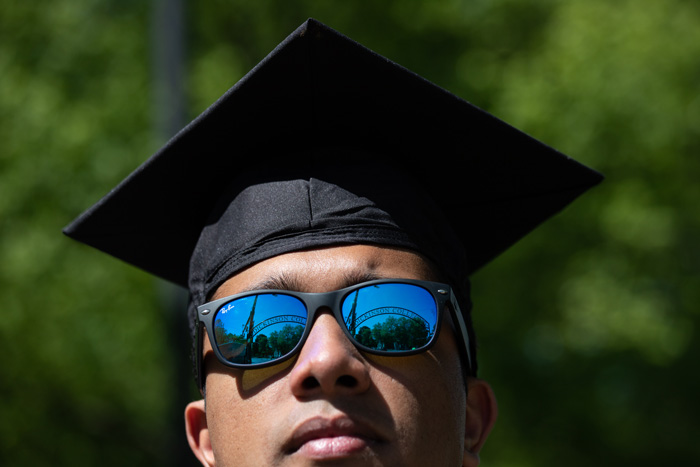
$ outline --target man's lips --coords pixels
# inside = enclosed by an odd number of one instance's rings
[[[346,416],[332,418],[316,417],[306,420],[294,429],[293,433],[284,450],[290,454],[300,454],[306,457],[319,458],[326,458],[343,457],[351,455],[383,441],[375,430],[364,424],[359,423]]]

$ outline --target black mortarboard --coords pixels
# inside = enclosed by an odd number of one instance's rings
[[[66,234],[165,279],[189,288],[200,303],[222,279],[253,263],[284,252],[337,243],[378,243],[415,248],[433,259],[451,277],[468,276],[602,179],[601,175],[537,141],[483,111],[310,18],[298,28],[248,74],[105,197],[65,229]]]

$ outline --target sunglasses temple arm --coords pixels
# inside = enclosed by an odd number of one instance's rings
[[[201,322],[197,322],[196,339],[196,345],[195,349],[196,355],[196,371],[197,385],[201,395],[204,397],[204,385],[203,366],[204,368],[203,359],[203,334],[205,331],[205,329]]]
[[[468,369],[468,374],[472,376],[472,369],[473,369],[469,336],[468,330],[462,313],[453,291],[451,295],[450,299],[456,324],[458,328],[458,331],[462,340],[467,359]]]

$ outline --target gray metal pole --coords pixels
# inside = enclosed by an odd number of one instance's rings
[[[184,0],[153,0],[152,9],[151,38],[154,136],[160,145],[174,135],[186,124],[185,63],[185,43]],[[172,357],[172,367],[173,389],[169,396],[173,398],[168,424],[169,428],[164,455],[164,464],[179,467],[198,465],[196,460],[189,450],[185,436],[183,412],[192,395],[193,380],[190,359],[190,351],[191,345],[187,320],[187,292],[180,287],[161,281],[158,285],[161,298],[161,312],[167,324],[169,353]]]

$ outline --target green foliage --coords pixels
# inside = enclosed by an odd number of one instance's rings
[[[270,344],[267,335],[261,334],[256,337],[254,344],[253,354],[260,357],[265,358],[269,358],[273,356],[274,350]]]
[[[314,17],[607,175],[607,181],[474,276],[475,319],[480,345],[481,376],[490,381],[498,397],[501,417],[482,454],[484,466],[600,465],[687,466],[700,464],[699,381],[695,370],[700,352],[696,332],[700,299],[700,213],[695,205],[700,197],[700,98],[696,87],[700,71],[700,6],[687,0],[568,0],[404,0],[341,2],[285,0],[251,2],[214,0],[187,3],[187,107],[190,118],[200,113],[307,17]],[[157,148],[163,138],[154,136],[150,4],[137,1],[57,0],[41,10],[32,2],[9,0],[0,4],[0,293],[4,303],[0,331],[3,376],[0,380],[0,465],[188,465],[181,418],[188,361],[185,349],[163,297],[172,292],[143,273],[62,237],[59,229],[103,195]],[[275,347],[272,333],[257,349]]]
[[[271,332],[268,341],[272,349],[272,356],[278,356],[285,355],[291,351],[299,341],[304,330],[304,327],[299,325],[293,325],[285,324],[281,330]]]
[[[424,324],[417,320],[401,317],[389,316],[380,323],[374,324],[369,335],[361,327],[358,339],[362,342],[361,338],[368,342],[375,342],[376,349],[386,351],[409,350],[424,346],[428,340],[428,333]]]

